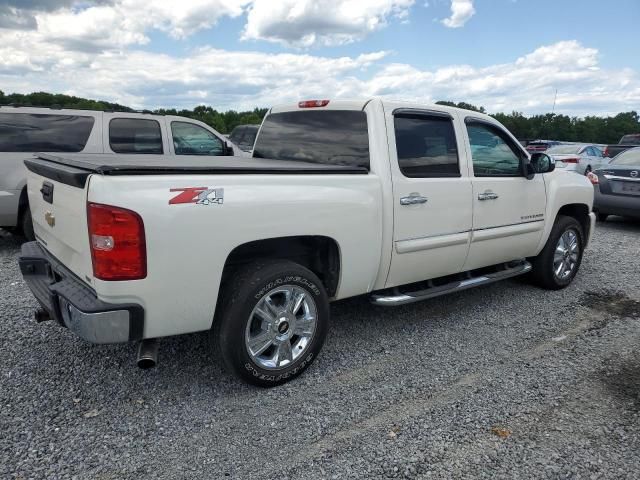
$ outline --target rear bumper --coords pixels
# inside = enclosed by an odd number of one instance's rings
[[[593,209],[599,213],[632,217],[636,218],[640,218],[640,196],[612,194],[602,194],[597,186],[594,190],[594,204]]]
[[[118,343],[141,340],[143,335],[144,321],[144,309],[138,304],[109,304],[98,299],[95,292],[78,279],[65,267],[49,254],[36,242],[28,242],[23,245],[19,263],[23,278],[38,301],[51,317],[83,339],[93,343]]]

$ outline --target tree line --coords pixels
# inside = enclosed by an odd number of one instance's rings
[[[640,117],[636,111],[625,112],[612,116],[603,117],[597,116],[587,116],[583,118],[551,113],[527,116],[520,112],[514,111],[510,113],[496,113],[491,115],[506,126],[520,140],[549,139],[577,142],[610,144],[615,143],[624,135],[630,133],[640,133]],[[232,110],[221,112],[210,106],[201,105],[191,109],[159,109],[144,112],[152,113],[183,116],[199,120],[211,126],[222,133],[229,133],[235,126],[243,124],[259,124],[268,110],[267,108],[256,108],[250,111],[238,111]],[[132,108],[115,103],[60,94],[53,94],[45,92],[36,92],[28,94],[5,94],[0,90],[0,105],[13,104],[17,105],[118,111],[133,112]],[[475,106],[466,102],[438,101],[438,104],[458,107],[485,113],[485,108]]]

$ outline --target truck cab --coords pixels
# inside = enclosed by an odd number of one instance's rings
[[[552,158],[541,152],[530,156],[501,124],[487,115],[452,107],[376,99],[363,100],[313,100],[273,107],[264,119],[255,142],[252,158],[148,156],[143,166],[130,156],[94,155],[43,155],[25,162],[29,170],[28,187],[37,241],[24,246],[20,264],[25,279],[42,305],[41,318],[49,316],[87,340],[98,343],[138,341],[143,365],[155,364],[158,338],[209,329],[214,347],[227,368],[247,382],[262,386],[280,385],[303,372],[318,356],[327,332],[331,301],[366,294],[375,305],[390,306],[410,303],[524,274],[543,289],[567,288],[577,274],[594,226],[593,189],[586,177],[555,172]]]

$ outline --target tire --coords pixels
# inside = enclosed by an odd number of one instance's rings
[[[566,216],[558,216],[550,233],[548,240],[540,254],[532,260],[532,268],[531,277],[536,284],[543,288],[553,290],[563,289],[571,283],[578,271],[581,263],[584,245],[584,235],[581,225],[575,218]],[[563,244],[569,253],[562,253],[562,257],[556,250],[561,247],[560,241],[563,237]],[[573,243],[566,240],[575,237],[575,251],[570,247]],[[559,274],[557,272],[560,266],[560,261],[562,268]]]
[[[228,371],[250,384],[262,387],[272,387],[286,383],[301,374],[317,358],[325,339],[329,322],[329,304],[326,292],[321,282],[315,274],[303,266],[286,260],[256,262],[235,272],[232,279],[226,284],[222,292],[221,307],[217,312],[211,336],[213,347]]]
[[[600,222],[605,222],[607,219],[609,215],[604,213],[597,213],[597,220]]]
[[[35,236],[34,231],[32,219],[31,212],[28,206],[27,206],[22,214],[20,218],[20,222],[19,227],[22,234],[29,242],[35,240]]]

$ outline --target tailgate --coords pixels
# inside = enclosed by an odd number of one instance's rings
[[[27,182],[29,201],[36,239],[48,252],[80,278],[86,281],[92,279],[92,268],[88,237],[86,204],[88,180],[81,185],[70,182],[66,182],[63,176],[53,174],[49,172],[45,175],[29,170]]]

